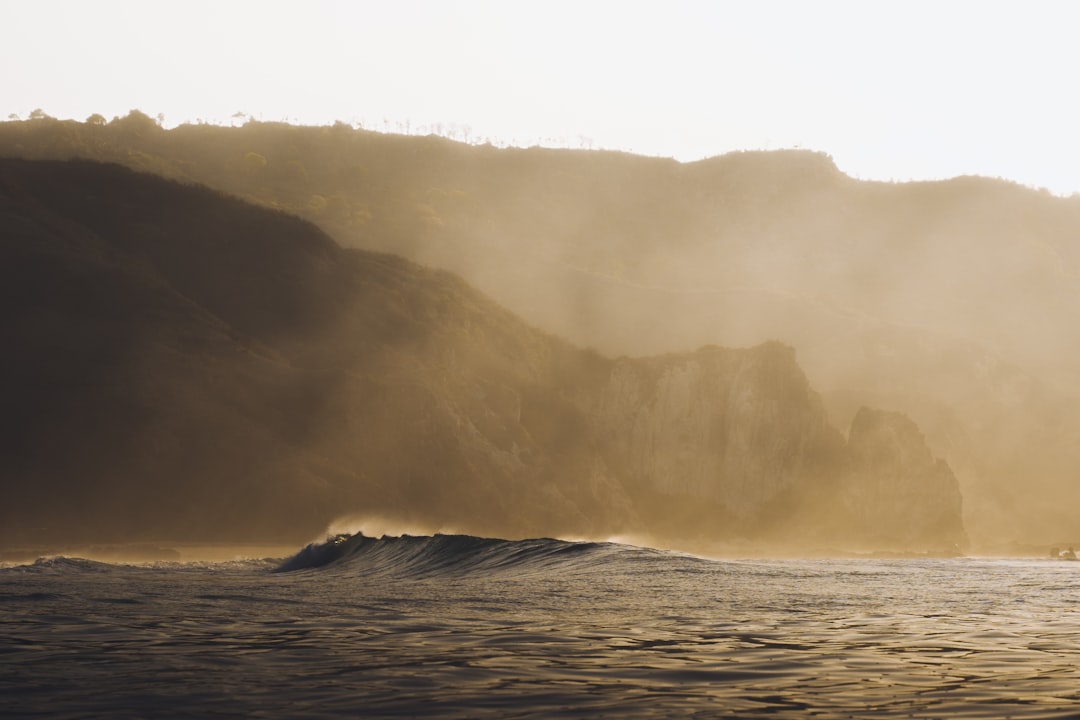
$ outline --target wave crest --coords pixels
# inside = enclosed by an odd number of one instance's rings
[[[374,538],[357,533],[333,535],[323,542],[310,544],[280,564],[274,571],[283,572],[338,567],[361,570],[366,574],[391,574],[416,578],[473,573],[518,573],[556,569],[562,571],[588,570],[618,554],[638,549],[611,543],[575,542],[546,538],[523,540],[507,540],[475,537],[466,535],[403,536]]]
[[[107,572],[112,566],[108,563],[78,557],[61,555],[41,556],[31,562],[22,562],[6,564],[1,567],[6,570],[23,572],[66,573],[96,573]]]

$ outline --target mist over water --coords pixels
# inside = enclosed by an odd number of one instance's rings
[[[459,536],[371,538],[340,536],[287,559],[131,566],[62,558],[0,569],[1,693],[10,716],[136,718],[168,708],[171,717],[538,717],[654,716],[767,717],[1071,718],[1080,695],[1080,637],[1073,562],[978,559],[906,560],[719,561],[615,544],[536,540],[515,542]]]

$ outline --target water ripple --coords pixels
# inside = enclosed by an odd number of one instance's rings
[[[849,560],[718,562],[598,544],[559,546],[453,542],[454,548],[493,550],[498,558],[411,560],[425,565],[414,573],[387,564],[376,574],[355,563],[283,574],[268,572],[270,564],[135,567],[67,561],[0,570],[0,690],[5,716],[136,718],[166,713],[174,717],[547,717],[998,718],[1075,718],[1080,696],[1080,626],[1072,572],[1077,567],[1036,560]]]

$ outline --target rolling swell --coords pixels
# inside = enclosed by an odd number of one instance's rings
[[[77,557],[72,557],[60,555],[39,557],[32,564],[17,564],[3,569],[21,572],[34,572],[58,574],[93,573],[107,573],[115,566],[109,563]]]
[[[321,543],[310,544],[275,568],[275,572],[287,572],[334,567],[360,571],[366,574],[388,574],[419,578],[451,575],[516,572],[587,570],[627,552],[649,552],[612,543],[574,542],[553,539],[505,540],[459,535],[409,536],[373,538],[357,533],[336,535]]]

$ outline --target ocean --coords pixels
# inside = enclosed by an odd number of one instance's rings
[[[598,717],[815,718],[1080,718],[1080,563],[1035,559],[916,559],[714,560],[626,545],[549,540],[508,541],[449,535],[374,538],[338,536],[286,558],[193,563],[111,564],[61,556],[0,568],[0,718],[593,718]]]

